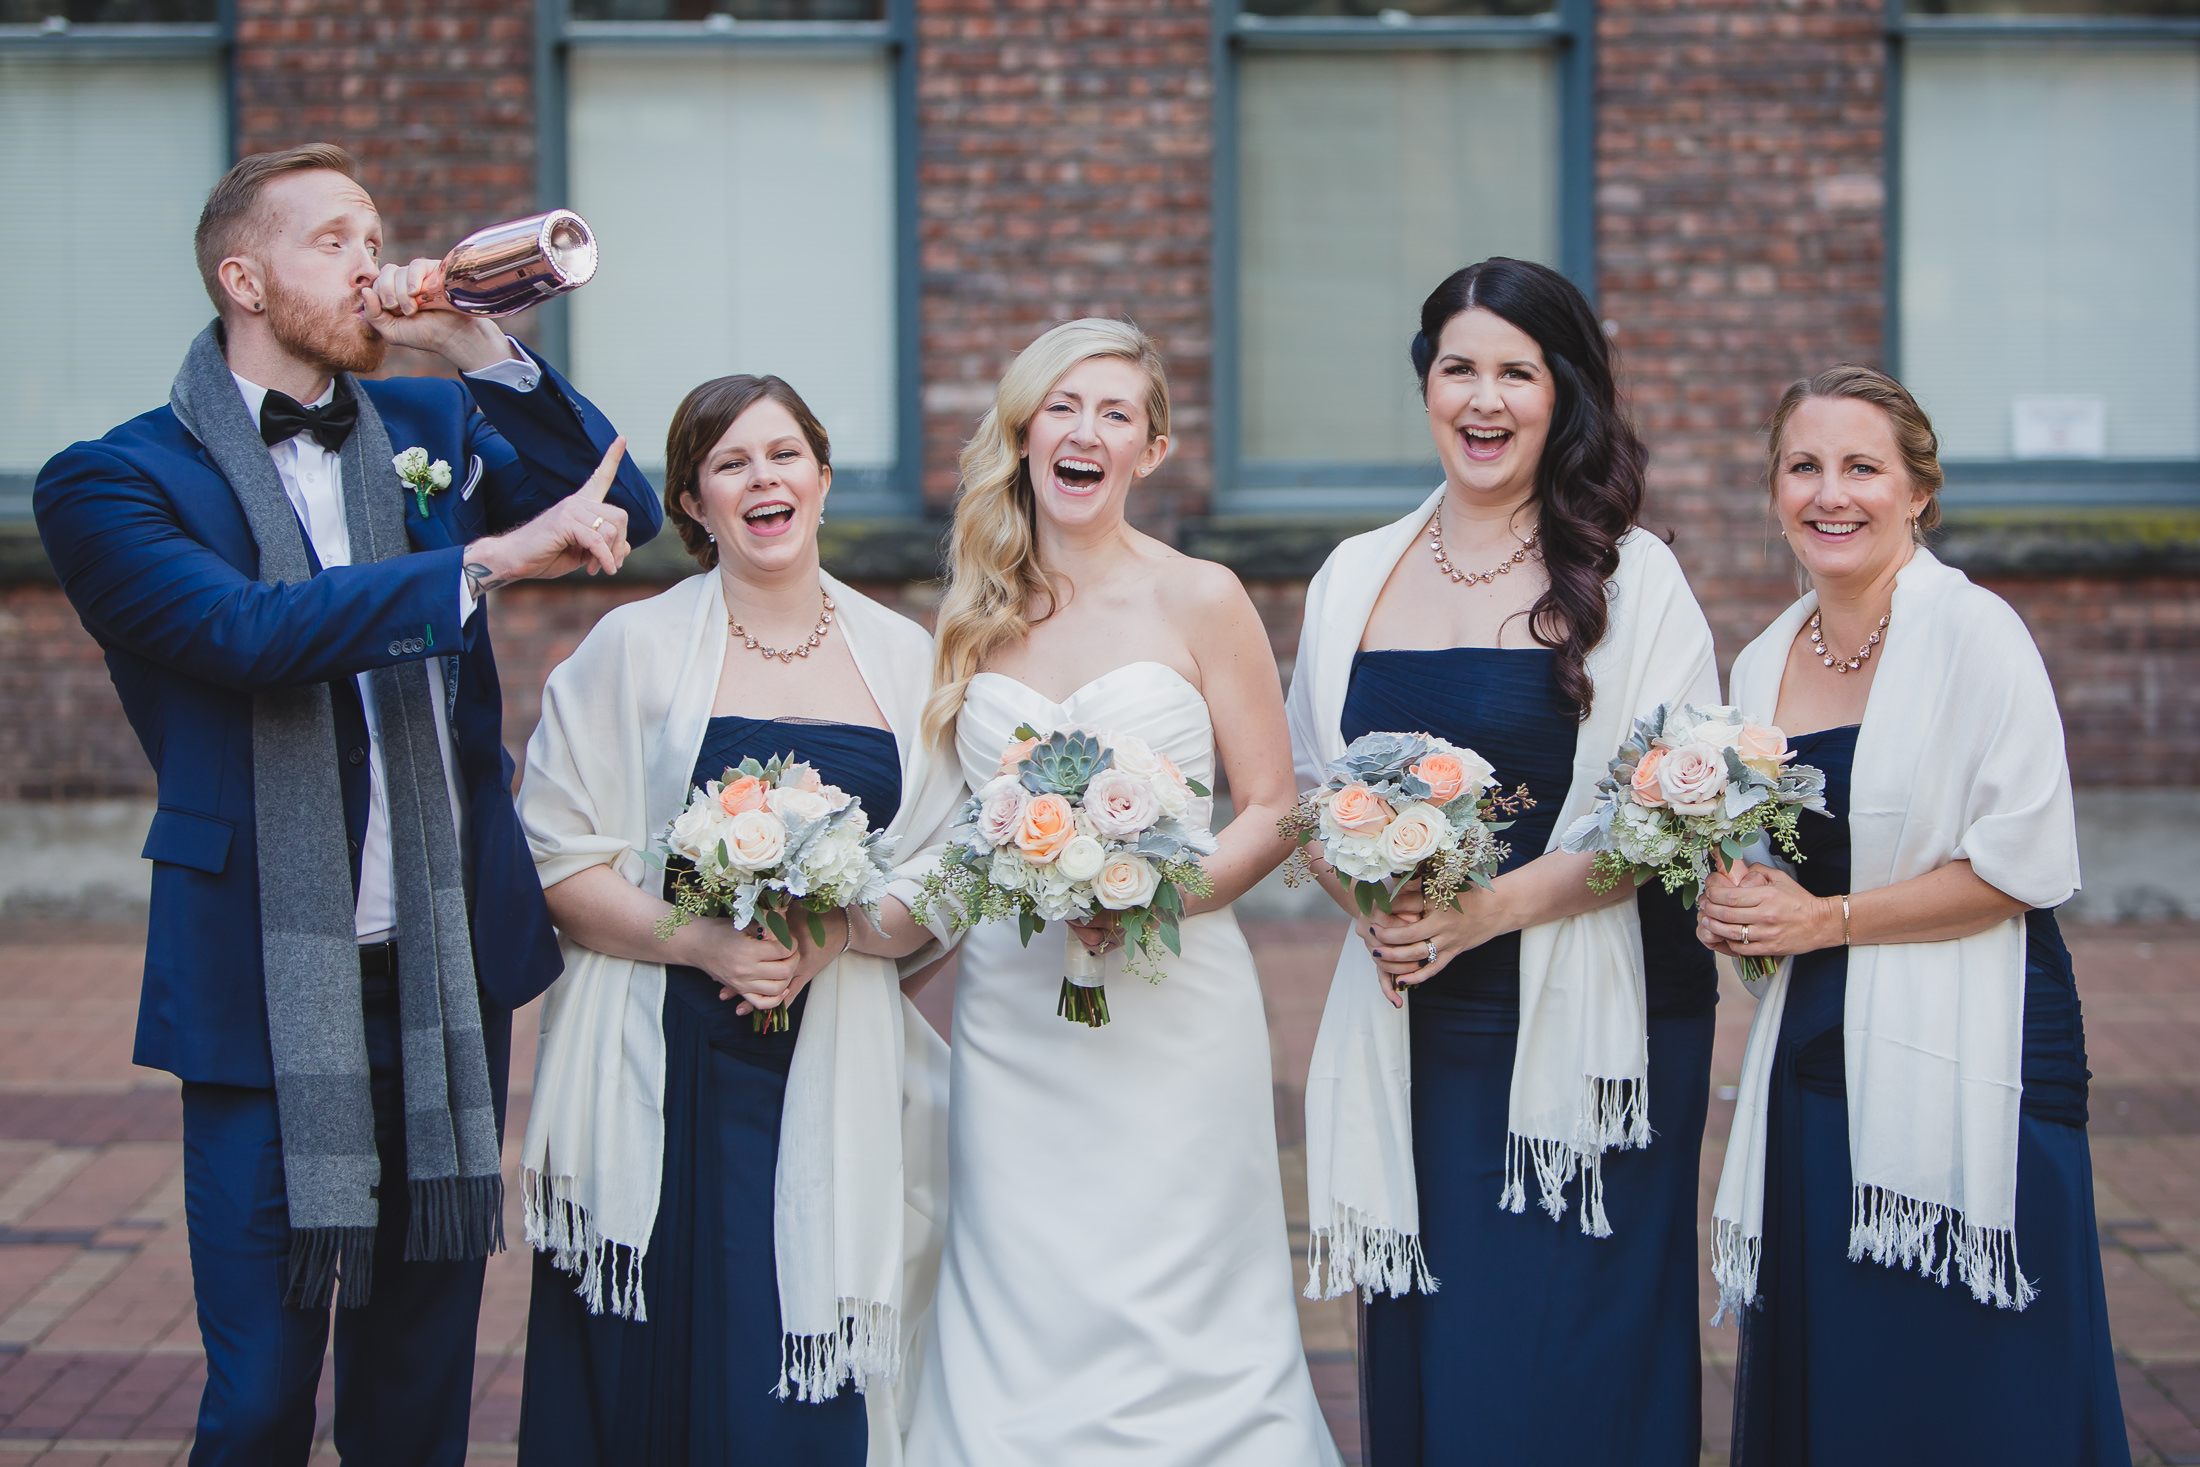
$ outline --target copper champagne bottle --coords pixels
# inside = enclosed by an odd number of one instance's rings
[[[439,275],[419,297],[423,305],[444,304],[477,317],[501,317],[580,287],[594,277],[599,254],[592,230],[571,210],[559,209],[490,226],[465,237],[442,261]]]

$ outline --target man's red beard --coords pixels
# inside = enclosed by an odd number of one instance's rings
[[[289,288],[271,275],[265,283],[269,326],[277,341],[294,355],[334,374],[341,371],[363,374],[377,370],[385,359],[388,343],[356,313],[357,298],[340,305],[323,304]]]

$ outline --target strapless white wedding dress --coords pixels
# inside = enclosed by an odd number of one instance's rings
[[[1312,1388],[1300,1340],[1278,1169],[1269,1049],[1255,966],[1234,915],[1225,910],[1184,921],[1181,957],[1164,953],[1166,977],[1158,986],[1124,972],[1117,953],[1103,963],[1111,1024],[1094,1030],[1056,1015],[1066,932],[1056,923],[1021,947],[1013,924],[987,923],[964,940],[953,1016],[949,1219],[935,1314],[906,1451],[908,1467],[1332,1467],[1340,1462]],[[991,778],[1019,723],[1136,734],[1205,785],[1214,782],[1213,732],[1205,699],[1170,667],[1145,661],[1118,668],[1056,703],[1008,676],[981,672],[969,685],[957,730],[958,753],[973,789]]]

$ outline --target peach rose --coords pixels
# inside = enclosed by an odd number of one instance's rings
[[[1024,857],[1035,864],[1050,863],[1076,834],[1073,811],[1068,801],[1057,793],[1044,793],[1033,798],[1025,808],[1014,832],[1014,844]]]
[[[1466,783],[1465,771],[1457,756],[1443,752],[1432,752],[1413,765],[1410,772],[1430,786],[1429,803],[1439,806],[1447,805],[1460,794]]]
[[[1036,738],[1025,738],[1011,743],[1003,753],[998,772],[1002,775],[1010,775],[1015,773],[1022,762],[1041,741]]]
[[[1668,751],[1663,745],[1653,745],[1637,764],[1631,780],[1631,791],[1635,803],[1646,808],[1661,808],[1666,804],[1658,782],[1658,768]]]
[[[815,768],[807,763],[797,762],[784,765],[777,784],[783,789],[798,789],[806,792],[815,793],[821,790],[823,782]]]
[[[1331,796],[1328,806],[1331,821],[1341,830],[1349,834],[1372,838],[1380,835],[1393,816],[1392,807],[1363,783],[1355,781],[1343,786]]]
[[[722,786],[718,798],[720,806],[728,816],[735,816],[751,811],[762,809],[766,804],[767,787],[760,778],[744,775]]]
[[[1745,765],[1769,779],[1778,780],[1781,765],[1791,757],[1784,734],[1776,727],[1766,727],[1751,723],[1746,726],[1734,746],[1737,755]]]

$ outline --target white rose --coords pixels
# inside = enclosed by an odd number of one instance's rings
[[[1136,736],[1116,735],[1109,738],[1113,768],[1143,779],[1151,780],[1163,768],[1161,759],[1146,742]]]
[[[749,872],[761,871],[775,865],[781,858],[785,849],[786,829],[779,816],[768,810],[750,810],[731,818],[724,828],[723,839],[734,867]]]
[[[400,475],[409,480],[427,469],[429,462],[425,451],[419,447],[409,447],[393,457],[393,466]]]
[[[786,821],[814,821],[831,814],[834,808],[833,803],[822,794],[814,790],[782,785],[766,794],[766,807]]]
[[[1125,910],[1147,905],[1158,888],[1159,876],[1156,867],[1147,859],[1128,853],[1121,853],[1107,858],[1095,880],[1095,891],[1101,906],[1111,910]]]
[[[675,853],[700,863],[707,854],[713,854],[718,837],[717,826],[722,814],[714,798],[695,799],[674,821],[668,835],[668,844]]]
[[[1083,808],[1089,815],[1095,832],[1101,839],[1117,839],[1133,837],[1155,825],[1163,815],[1160,800],[1149,780],[1118,769],[1108,769],[1095,776],[1087,788],[1081,802]]]
[[[438,490],[448,489],[452,480],[451,464],[438,458],[428,470],[428,478],[431,485]]]
[[[1160,770],[1150,781],[1165,815],[1171,819],[1186,820],[1190,818],[1192,799],[1187,779],[1173,761],[1164,756],[1158,758]]]
[[[1056,858],[1055,868],[1067,880],[1076,883],[1090,882],[1098,875],[1106,859],[1106,853],[1098,840],[1080,834],[1066,844]]]
[[[1442,849],[1449,832],[1449,823],[1438,809],[1423,803],[1415,803],[1403,809],[1383,832],[1378,842],[1383,857],[1395,871],[1410,870]]]
[[[1715,813],[1727,782],[1723,753],[1719,747],[1706,743],[1694,742],[1669,752],[1656,769],[1659,792],[1672,810],[1683,816],[1701,816]]]

